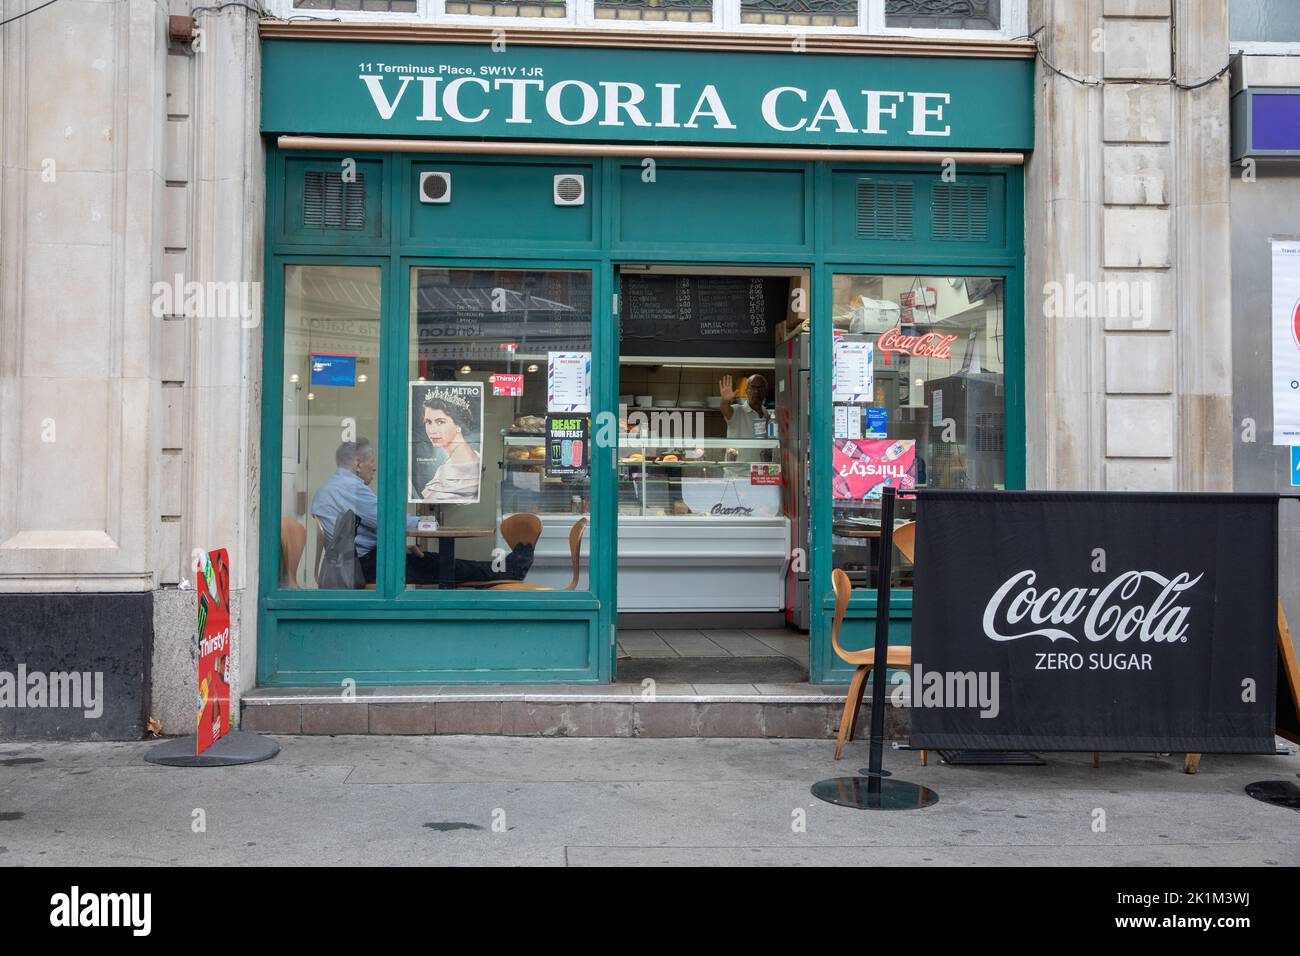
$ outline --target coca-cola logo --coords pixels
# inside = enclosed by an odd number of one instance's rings
[[[894,327],[882,333],[876,340],[876,348],[883,352],[897,352],[917,357],[951,358],[951,345],[956,339],[958,335],[945,335],[937,333],[929,333],[921,335],[903,335],[899,327]]]
[[[1113,639],[1119,643],[1135,637],[1142,642],[1186,642],[1190,607],[1178,602],[1179,595],[1195,586],[1203,576],[1182,572],[1170,578],[1153,571],[1124,571],[1102,587],[1036,588],[1037,572],[1026,569],[1008,578],[990,598],[983,615],[984,634],[993,641],[1009,641],[1041,635],[1053,642],[1064,639],[1077,642],[1081,636],[1092,642]]]
[[[744,506],[725,506],[720,503],[714,505],[710,511],[710,515],[721,516],[753,516],[753,508]]]

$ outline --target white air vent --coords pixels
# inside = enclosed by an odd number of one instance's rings
[[[446,172],[421,172],[419,182],[419,198],[422,203],[443,204],[451,203],[451,174]]]
[[[585,202],[585,180],[583,176],[570,174],[554,175],[553,188],[555,206],[582,206]]]

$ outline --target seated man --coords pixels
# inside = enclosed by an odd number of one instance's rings
[[[338,515],[351,510],[358,518],[355,542],[355,550],[367,585],[376,581],[377,497],[369,486],[376,473],[376,458],[373,446],[368,439],[359,438],[354,442],[344,442],[336,451],[337,470],[318,490],[312,501],[311,513],[320,520],[328,539],[334,535]],[[534,545],[521,543],[505,556],[503,570],[494,570],[492,561],[455,560],[454,582],[502,580],[522,580],[532,565]],[[409,548],[406,560],[406,580],[408,584],[439,584],[438,552],[421,553]]]
[[[336,451],[336,471],[318,490],[312,500],[310,511],[320,521],[328,540],[333,538],[338,517],[345,511],[352,511],[358,518],[355,543],[356,555],[361,565],[366,583],[373,583],[375,579],[375,550],[377,534],[377,496],[369,486],[376,473],[376,458],[374,448],[368,439],[360,438],[354,442],[343,442]]]

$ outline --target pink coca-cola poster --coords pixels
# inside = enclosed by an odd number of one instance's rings
[[[880,498],[884,487],[890,486],[900,491],[914,489],[916,485],[916,453],[914,440],[879,439],[875,440],[835,439],[833,447],[833,496],[839,500],[875,500]]]

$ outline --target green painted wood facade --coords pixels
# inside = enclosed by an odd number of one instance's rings
[[[925,189],[940,181],[941,166],[660,160],[651,183],[637,160],[360,154],[355,159],[382,196],[362,230],[308,230],[301,227],[302,179],[306,170],[339,170],[347,156],[271,150],[269,155],[262,462],[281,461],[285,265],[306,263],[379,266],[383,277],[380,374],[379,442],[397,448],[407,430],[405,383],[409,316],[408,273],[413,266],[586,269],[591,272],[593,293],[593,415],[618,409],[617,267],[623,263],[804,266],[812,273],[814,449],[831,448],[829,302],[835,273],[1001,276],[1006,281],[1007,486],[1024,487],[1024,415],[1021,168],[960,168],[958,182],[978,177],[994,195],[987,241],[970,243],[925,239],[879,242],[854,238],[852,192],[860,178],[911,182],[918,191],[916,237],[927,236]],[[614,672],[613,626],[616,603],[616,448],[594,447],[589,592],[470,592],[403,589],[404,459],[385,455],[377,481],[381,533],[377,585],[373,591],[287,591],[278,587],[279,468],[264,467],[262,477],[258,680],[270,686],[336,686],[347,677],[362,685],[555,682],[609,682]],[[811,649],[811,680],[841,682],[849,674],[830,649],[830,455],[813,453],[811,568],[815,613]],[[420,205],[414,193],[421,169],[452,170],[457,202],[448,207]],[[845,641],[865,647],[875,618],[874,592],[854,595]],[[574,209],[553,205],[550,178],[559,172],[587,176],[587,203]],[[893,640],[908,642],[912,594],[900,590],[891,614]]]

